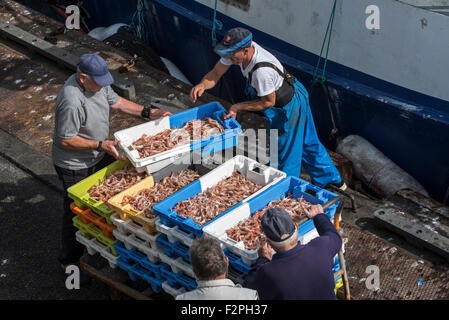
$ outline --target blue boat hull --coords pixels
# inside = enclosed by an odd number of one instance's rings
[[[329,61],[326,75],[334,103],[333,110],[340,137],[352,134],[363,136],[422,184],[433,198],[442,202],[449,187],[449,102],[431,97],[378,79],[341,65]],[[213,10],[192,0],[145,0],[146,12],[146,21],[149,27],[149,43],[160,55],[172,60],[193,83],[197,83],[216,63],[219,57],[212,51],[211,34]],[[227,29],[238,26],[246,27],[252,31],[257,42],[277,56],[286,68],[299,79],[306,87],[310,86],[313,70],[318,60],[318,56],[241,23],[217,12],[217,17],[223,24],[223,29],[217,32],[217,38],[221,39]],[[110,25],[119,22],[129,23],[138,1],[104,0],[85,0],[84,5],[92,16],[87,22],[91,28]],[[311,105],[317,129],[321,140],[329,149],[334,149],[335,143],[330,137],[332,122],[326,101],[316,93],[311,95]],[[227,83],[220,83],[211,93],[229,101],[243,101],[245,83],[238,67],[233,66],[224,78]]]

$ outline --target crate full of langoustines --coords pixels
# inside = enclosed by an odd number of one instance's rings
[[[240,124],[234,118],[224,119],[226,111],[220,103],[213,102],[166,117],[119,131],[114,134],[115,139],[118,140],[127,157],[139,172],[146,171],[152,173],[172,163],[182,156],[194,151],[209,154],[237,146],[238,138],[242,131]]]
[[[243,263],[249,266],[253,265],[258,257],[258,251],[260,243],[264,241],[264,236],[260,228],[260,222],[261,218],[268,208],[280,207],[285,209],[291,216],[294,221],[298,224],[298,236],[299,240],[303,245],[318,235],[312,220],[309,220],[305,217],[304,210],[308,208],[313,204],[323,204],[338,196],[331,192],[313,185],[301,179],[289,176],[269,189],[259,194],[227,214],[222,216],[214,221],[203,229],[203,233],[207,237],[215,238],[221,242],[222,246],[241,259]],[[338,202],[328,208],[324,212],[331,220],[334,216],[339,203]]]
[[[261,164],[254,160],[244,156],[239,155],[222,164],[197,180],[154,206],[154,214],[159,216],[161,224],[169,227],[177,226],[182,230],[193,235],[198,238],[202,236],[202,229],[221,215],[225,215],[231,210],[259,194],[286,177],[285,173],[272,167]]]

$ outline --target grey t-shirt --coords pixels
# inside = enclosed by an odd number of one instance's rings
[[[57,98],[55,112],[55,125],[53,139],[52,156],[54,164],[59,167],[74,170],[78,170],[91,167],[100,161],[104,157],[104,152],[99,152],[95,150],[74,150],[62,148],[58,142],[60,138],[65,139],[70,139],[79,136],[86,139],[99,141],[108,139],[109,133],[109,119],[110,105],[116,104],[119,98],[110,86],[102,88],[99,92],[93,93],[84,91],[79,85],[76,80],[76,73],[66,81]]]

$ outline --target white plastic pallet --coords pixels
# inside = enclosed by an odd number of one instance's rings
[[[146,242],[136,237],[136,235],[132,233],[130,234],[125,234],[121,233],[118,229],[114,229],[113,233],[116,239],[123,242],[127,250],[136,249],[147,256],[148,260],[153,263],[156,263],[160,261],[159,256],[159,251],[155,249],[150,248]]]
[[[227,236],[226,231],[245,219],[251,216],[251,211],[248,203],[244,203],[226,215],[221,217],[209,225],[203,228],[203,232],[206,237],[213,238],[219,240],[222,245],[227,248],[233,253],[242,258],[243,262],[248,265],[253,265],[256,261],[258,257],[258,250],[249,250],[245,248],[243,241],[237,242]],[[313,239],[320,236],[315,228],[305,234],[299,234],[298,239],[301,244],[306,244]]]
[[[76,240],[85,246],[89,254],[92,255],[98,253],[109,262],[110,267],[114,269],[115,268],[117,267],[117,260],[119,256],[112,255],[110,247],[107,246],[101,243],[94,238],[88,239],[81,235],[80,231],[76,231]]]
[[[157,238],[160,234],[151,235],[144,231],[144,227],[137,224],[131,219],[125,221],[121,219],[119,214],[115,212],[110,218],[112,223],[116,226],[120,233],[127,235],[132,234],[141,239],[144,240],[146,245],[153,249],[157,250],[158,247],[157,242]]]
[[[169,281],[166,281],[162,283],[162,289],[167,293],[171,295],[175,298],[179,295],[184,293],[188,291],[185,289],[187,288],[181,287],[178,289],[176,289],[170,286],[168,282]]]
[[[169,265],[174,273],[182,272],[191,277],[191,278],[195,278],[195,274],[194,274],[192,266],[188,262],[184,261],[182,257],[175,258],[171,258],[164,254],[163,252],[159,251],[159,257],[161,261]]]
[[[169,227],[165,225],[159,220],[157,220],[155,224],[156,224],[156,229],[167,236],[169,242],[172,243],[179,241],[183,244],[188,247],[190,247],[195,239],[196,239],[194,235],[186,232],[182,230],[177,226]]]

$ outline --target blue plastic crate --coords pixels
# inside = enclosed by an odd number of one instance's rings
[[[229,251],[229,250],[225,248],[223,250],[226,256],[228,257],[229,263],[231,267],[240,272],[241,272],[246,275],[251,271],[252,267],[244,263],[242,259]]]
[[[222,243],[222,245],[235,255],[242,259],[242,262],[249,266],[253,265],[258,257],[257,250],[249,250],[245,249],[241,242],[238,243],[228,238],[226,231],[245,219],[251,216],[256,212],[265,208],[270,202],[283,199],[290,194],[294,198],[298,198],[302,197],[307,201],[313,204],[324,204],[338,195],[315,186],[301,179],[294,177],[287,177],[246,202],[226,215],[215,220],[210,224],[205,227],[203,231],[207,237],[216,239]],[[316,231],[312,220],[308,220],[298,226],[298,236],[300,241],[307,240],[313,237]],[[339,203],[339,201],[324,211],[331,220],[334,216]]]
[[[334,273],[338,271],[341,267],[339,261],[338,256],[334,258],[334,265],[332,269],[333,274]],[[342,278],[340,275],[339,277],[335,279],[335,283],[336,282]],[[346,262],[345,259],[344,262]]]
[[[171,258],[174,258],[175,256],[175,252],[173,249],[173,244],[169,242],[167,237],[165,234],[161,234],[156,239],[158,247],[162,249],[165,255],[166,255]]]
[[[189,248],[181,243],[182,242],[176,242],[173,247],[174,252],[178,255],[182,257],[185,261],[190,262]]]
[[[160,234],[156,240],[159,247],[163,249],[164,252],[168,257],[173,258],[182,257],[185,261],[190,262],[189,249],[189,248],[181,243],[182,242],[177,241],[173,243],[169,242],[168,237],[164,234]]]
[[[165,281],[162,279],[158,279],[153,276],[152,272],[149,271],[143,268],[137,263],[127,261],[121,257],[117,261],[117,265],[122,269],[127,272],[129,276],[132,281],[136,281],[140,279],[148,283],[151,287],[154,292],[158,293],[162,291],[162,283]]]
[[[129,260],[129,254],[130,250],[127,250],[124,245],[122,241],[117,241],[114,245],[114,247],[117,253],[118,254],[123,258],[127,260]]]
[[[179,128],[189,121],[208,117],[218,121],[226,130],[220,135],[219,141],[224,140],[232,135],[237,136],[242,133],[241,126],[234,118],[223,120],[223,116],[227,113],[226,109],[218,102],[212,102],[207,104],[203,105],[180,112],[173,115],[169,116],[170,126],[171,129],[175,128]],[[217,136],[218,135],[206,138],[191,143],[191,150],[195,150],[201,147],[206,147],[210,142],[217,141]]]
[[[221,217],[225,215],[257,195],[262,193],[280,181],[285,178],[286,174],[274,168],[261,164],[254,160],[243,156],[239,155],[222,164],[207,174],[160,202],[156,204],[153,208],[155,215],[159,216],[161,223],[169,227],[177,226],[184,231],[193,235],[199,239],[203,234],[203,229]],[[235,169],[250,180],[262,186],[258,191],[244,199],[227,210],[219,214],[214,218],[201,226],[193,221],[193,219],[178,215],[174,209],[178,203],[193,197],[205,191],[222,180],[230,176]]]
[[[143,254],[134,248],[130,250],[127,250],[122,242],[117,242],[114,246],[116,250],[120,255],[122,261],[129,264],[136,263],[147,270],[152,273],[155,278],[160,279],[162,278],[160,270],[164,264],[155,264],[149,261],[146,255]]]
[[[272,201],[278,200],[288,196],[289,192],[295,198],[300,198],[301,196],[307,201],[313,204],[324,204],[338,195],[331,192],[313,185],[299,178],[290,176],[266,190],[248,201],[251,214],[264,208]],[[309,220],[298,227],[298,236],[303,236],[315,228],[314,224],[312,220]],[[331,220],[334,216],[337,208],[339,204],[339,201],[324,211],[324,212]]]
[[[197,284],[195,279],[193,279],[181,272],[175,273],[168,269],[163,269],[162,272],[163,277],[168,281],[171,286],[179,287],[180,286],[185,288],[189,291],[191,291],[197,288]]]

